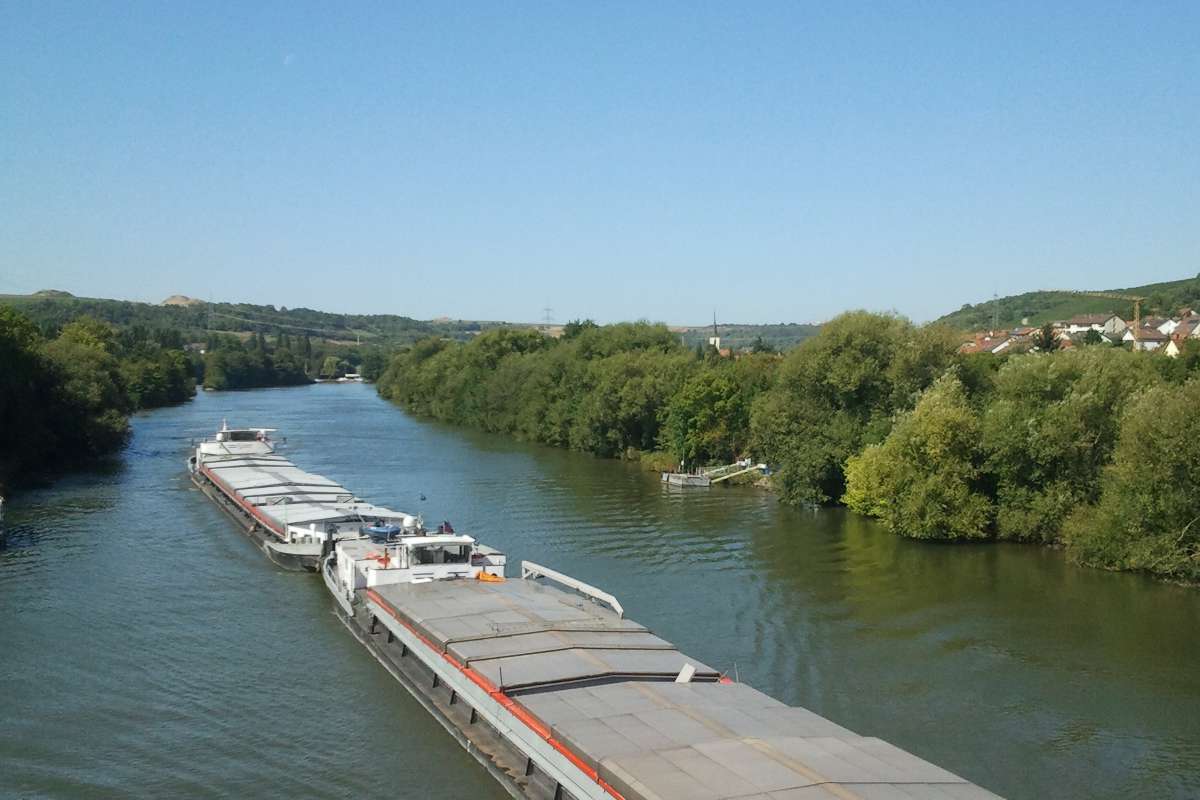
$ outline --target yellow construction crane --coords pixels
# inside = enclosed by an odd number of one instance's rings
[[[1140,336],[1141,318],[1141,305],[1147,298],[1139,296],[1121,294],[1112,292],[1077,290],[1045,290],[1050,292],[1095,297],[1133,302],[1134,321],[1132,326],[1135,348]]]

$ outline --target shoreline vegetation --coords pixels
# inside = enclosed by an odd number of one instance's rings
[[[188,343],[180,330],[79,317],[47,324],[0,305],[0,484],[71,468],[119,450],[127,441],[129,413],[191,399],[198,385],[218,390],[297,385],[357,368],[382,396],[419,415],[604,457],[635,460],[657,471],[733,461],[749,455],[772,466],[771,487],[790,505],[840,505],[877,519],[891,532],[912,538],[951,541],[1003,540],[1062,547],[1078,563],[1108,569],[1140,571],[1183,582],[1200,582],[1200,434],[1200,340],[1188,341],[1177,359],[1098,344],[1059,351],[997,355],[959,353],[962,337],[944,325],[916,326],[900,316],[853,310],[836,318],[784,355],[759,339],[748,351],[729,358],[710,346],[690,347],[666,326],[641,322],[600,326],[587,320],[568,323],[557,339],[527,328],[493,328],[463,342],[435,335],[405,347],[389,359],[377,348],[356,349],[283,331],[239,335],[210,332],[205,341]]]
[[[786,504],[844,505],[879,520],[888,531],[911,538],[950,541],[1016,541],[1064,548],[1074,562],[1105,569],[1138,571],[1181,582],[1200,582],[1200,421],[1200,341],[1175,358],[1099,344],[1069,350],[1001,355],[958,353],[961,337],[944,325],[917,326],[895,315],[853,311],[839,316],[786,355],[763,350],[725,359],[711,347],[688,348],[662,324],[570,322],[557,340],[529,330],[493,329],[464,344],[430,337],[395,355],[377,382],[378,394],[419,415],[598,456],[639,460],[659,470],[678,464],[728,463],[749,453],[772,466],[772,486]]]
[[[85,315],[40,326],[20,311],[0,305],[0,464],[0,497],[11,484],[26,484],[83,466],[119,451],[129,439],[129,416],[134,412],[183,402],[193,398],[198,386],[218,391],[303,385],[314,382],[310,374],[331,379],[357,368],[368,380],[377,377],[387,359],[375,348],[360,351],[281,332],[270,340],[261,332],[247,336],[211,333],[202,344],[187,342],[184,332],[174,328],[116,324]]]
[[[134,326],[121,330],[93,318],[81,317],[64,325],[54,336],[45,336],[31,320],[8,308],[0,307],[0,490],[12,482],[27,482],[33,475],[70,469],[118,451],[129,438],[128,416],[135,411],[182,402],[195,396],[195,368],[178,331]]]

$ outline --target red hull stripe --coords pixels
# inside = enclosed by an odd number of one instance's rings
[[[242,509],[262,523],[267,530],[281,539],[286,538],[275,522],[257,509],[245,501],[232,490],[207,467],[201,466],[200,471],[224,494]]]
[[[568,747],[553,737],[551,730],[540,720],[511,698],[484,676],[455,658],[434,644],[404,619],[379,595],[372,589],[367,589],[366,594],[427,647],[482,689],[497,703],[529,728],[566,758],[590,779],[596,783],[608,794],[617,800],[624,800],[623,795],[601,778],[597,772]]]

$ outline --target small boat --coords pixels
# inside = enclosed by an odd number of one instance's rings
[[[662,472],[661,481],[671,486],[688,487],[707,487],[711,485],[711,480],[707,475],[699,474],[671,473]]]

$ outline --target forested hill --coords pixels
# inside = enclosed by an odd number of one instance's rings
[[[1077,315],[1096,313],[1116,313],[1126,320],[1132,316],[1132,303],[1124,300],[1091,296],[1081,293],[1065,291],[1034,291],[1018,295],[1008,296],[973,305],[969,304],[935,321],[962,330],[983,330],[995,327],[1001,329],[1023,324],[1038,325],[1057,320],[1065,320]],[[1096,290],[1103,293],[1137,296],[1147,298],[1142,305],[1142,315],[1170,316],[1175,314],[1183,307],[1200,306],[1200,275],[1193,278],[1124,288]]]
[[[155,304],[107,299],[75,297],[64,292],[48,291],[29,295],[0,295],[0,304],[15,308],[45,331],[52,334],[74,319],[85,316],[103,320],[116,325],[178,330],[193,341],[203,341],[209,332],[252,333],[284,333],[338,342],[372,344],[406,344],[431,335],[464,340],[479,332],[504,323],[492,322],[436,320],[423,321],[397,315],[338,314],[303,308],[278,308],[274,306],[239,303],[209,303],[172,297],[172,304]]]

